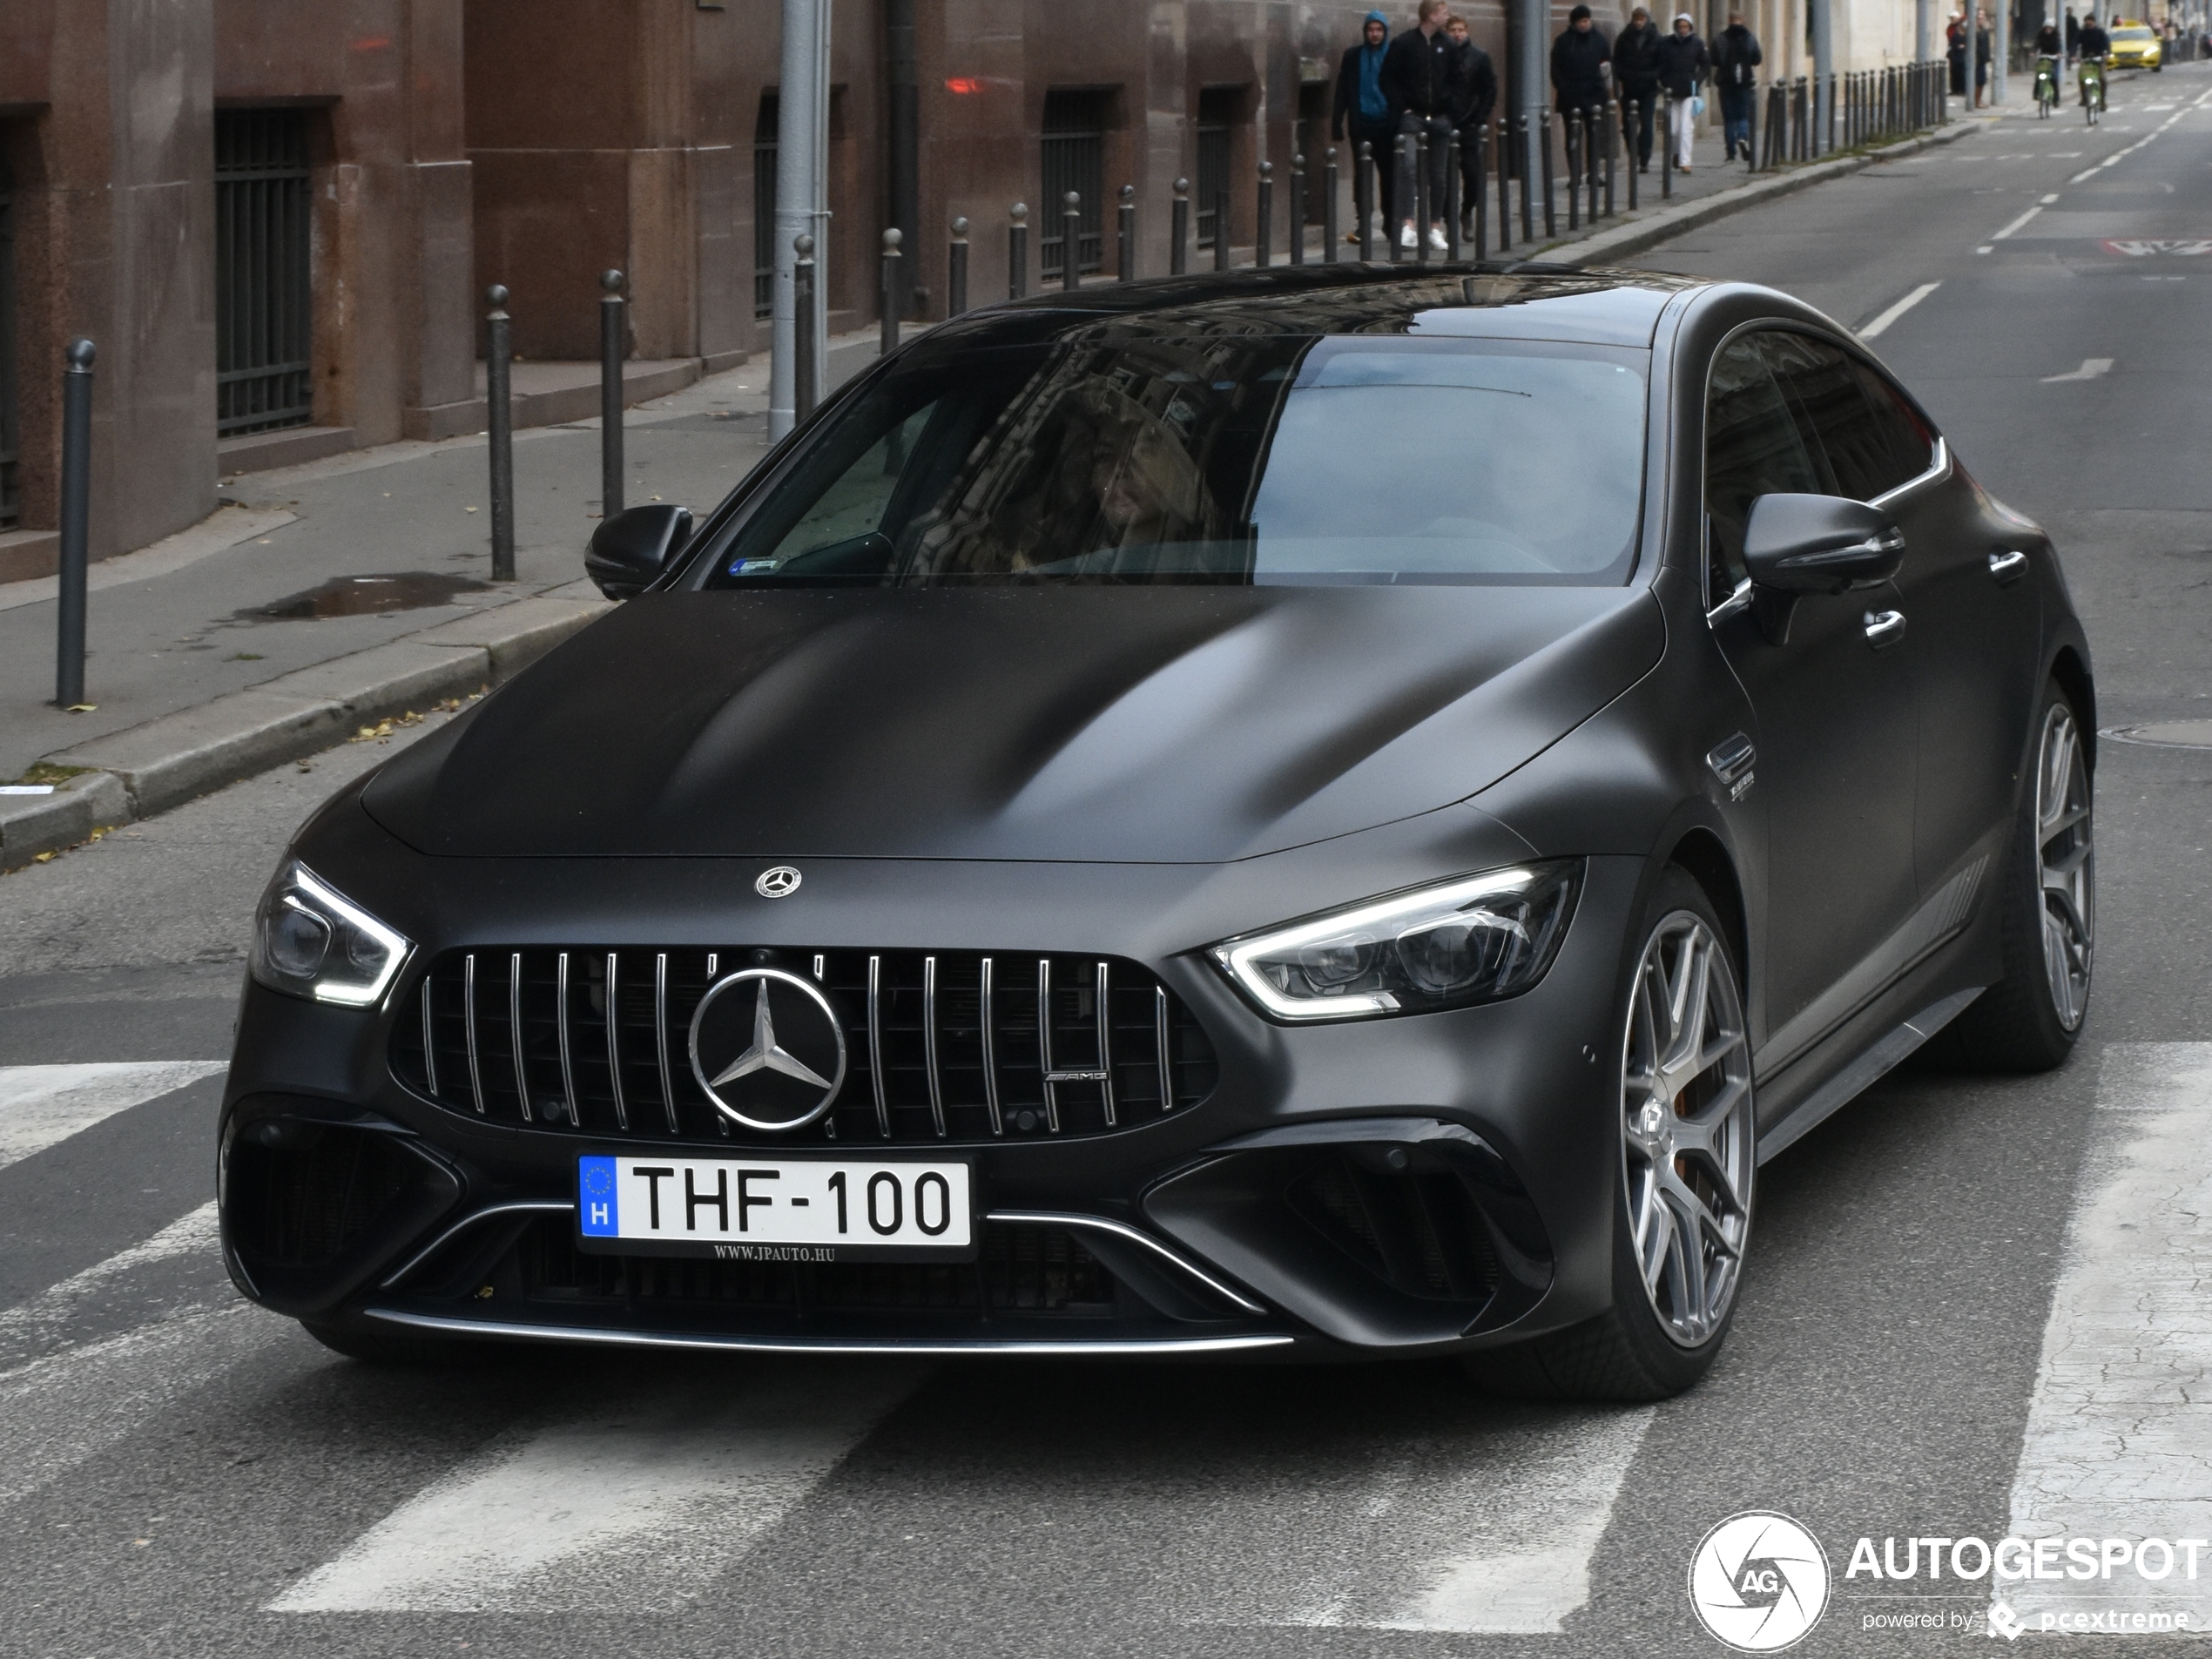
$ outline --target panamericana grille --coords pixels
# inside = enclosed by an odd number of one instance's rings
[[[395,1075],[408,1087],[457,1114],[604,1137],[727,1140],[772,1143],[949,1142],[1096,1134],[1151,1122],[1202,1102],[1216,1084],[1217,1063],[1202,1028],[1154,975],[1126,960],[1067,955],[866,950],[527,949],[449,953],[437,960],[404,1002],[389,1050]],[[818,1123],[788,1133],[763,1133],[733,1124],[708,1101],[689,1063],[689,1024],[706,990],[723,975],[750,967],[774,967],[810,978],[838,1008],[846,1037],[848,1070],[833,1107]]]

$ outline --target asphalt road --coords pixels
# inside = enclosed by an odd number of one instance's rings
[[[1989,1581],[1844,1576],[1855,1541],[2037,1534],[2212,1535],[2212,1420],[2199,1421],[2208,1318],[2190,1304],[2212,1251],[2198,1236],[2212,1109],[2205,818],[2212,753],[2107,742],[2099,781],[2101,939],[2088,1040],[2066,1069],[2029,1081],[1898,1075],[1770,1166],[1734,1339],[1704,1386],[1655,1410],[1542,1409],[1486,1402],[1444,1367],[1261,1368],[815,1364],[556,1354],[454,1374],[381,1372],[342,1361],[232,1295],[209,1249],[212,1115],[227,1032],[251,901],[293,822],[333,786],[386,752],[365,744],[269,775],[0,882],[0,1654],[1717,1654],[1684,1597],[1691,1552],[1715,1522],[1747,1508],[1791,1514],[1823,1540],[1835,1573],[1831,1605],[1802,1653],[1986,1649]],[[2212,488],[2201,462],[2212,188],[2212,74],[2189,69],[2123,83],[2107,125],[2023,119],[1692,233],[1649,264],[1775,282],[1860,327],[1933,283],[1877,341],[1991,491],[2054,528],[2096,651],[2104,728],[2207,715],[2212,654]],[[2013,1587],[2018,1611],[2154,1608],[2212,1623],[2212,1597],[2179,1573]],[[1869,1627],[1904,1614],[1958,1622],[1945,1631]],[[2171,1642],[2101,1636],[2100,1653]]]

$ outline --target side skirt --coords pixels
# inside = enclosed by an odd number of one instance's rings
[[[1898,1026],[1823,1085],[1760,1139],[1757,1159],[1762,1165],[1782,1152],[1906,1059],[1969,1006],[1986,988],[1976,986],[1959,990],[1927,1007]]]

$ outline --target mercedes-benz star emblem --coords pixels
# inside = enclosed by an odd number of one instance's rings
[[[834,1008],[819,988],[793,974],[773,968],[752,968],[724,977],[708,990],[691,1021],[689,1050],[694,1073],[711,1102],[731,1120],[749,1128],[772,1131],[792,1130],[819,1120],[830,1109],[846,1076],[847,1057],[844,1033]]]
[[[774,899],[786,896],[799,888],[803,880],[800,872],[794,867],[786,865],[773,867],[765,871],[758,877],[755,884],[757,892],[765,898]]]

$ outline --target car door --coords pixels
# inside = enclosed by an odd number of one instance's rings
[[[1767,798],[1769,881],[1763,1069],[1787,1063],[1872,992],[1851,969],[1867,962],[1909,917],[1914,900],[1915,700],[1910,666],[1881,621],[1899,604],[1892,587],[1798,599],[1780,627],[1780,608],[1753,601],[1743,559],[1743,532],[1753,501],[1767,492],[1832,493],[1832,477],[1771,370],[1766,347],[1773,331],[1754,330],[1736,335],[1717,353],[1708,385],[1705,492],[1712,629],[1757,716],[1754,786]]]
[[[1897,580],[1918,702],[1919,790],[1915,807],[1915,860],[1924,900],[1952,883],[1999,846],[2011,815],[2033,684],[2038,623],[2034,584],[2024,581],[2028,560],[1972,485],[1936,472],[1936,436],[1906,397],[1876,368],[1835,342],[1791,334],[1769,338],[1770,361],[1800,414],[1811,425],[1840,495],[1879,503],[1896,516],[1907,544]]]

